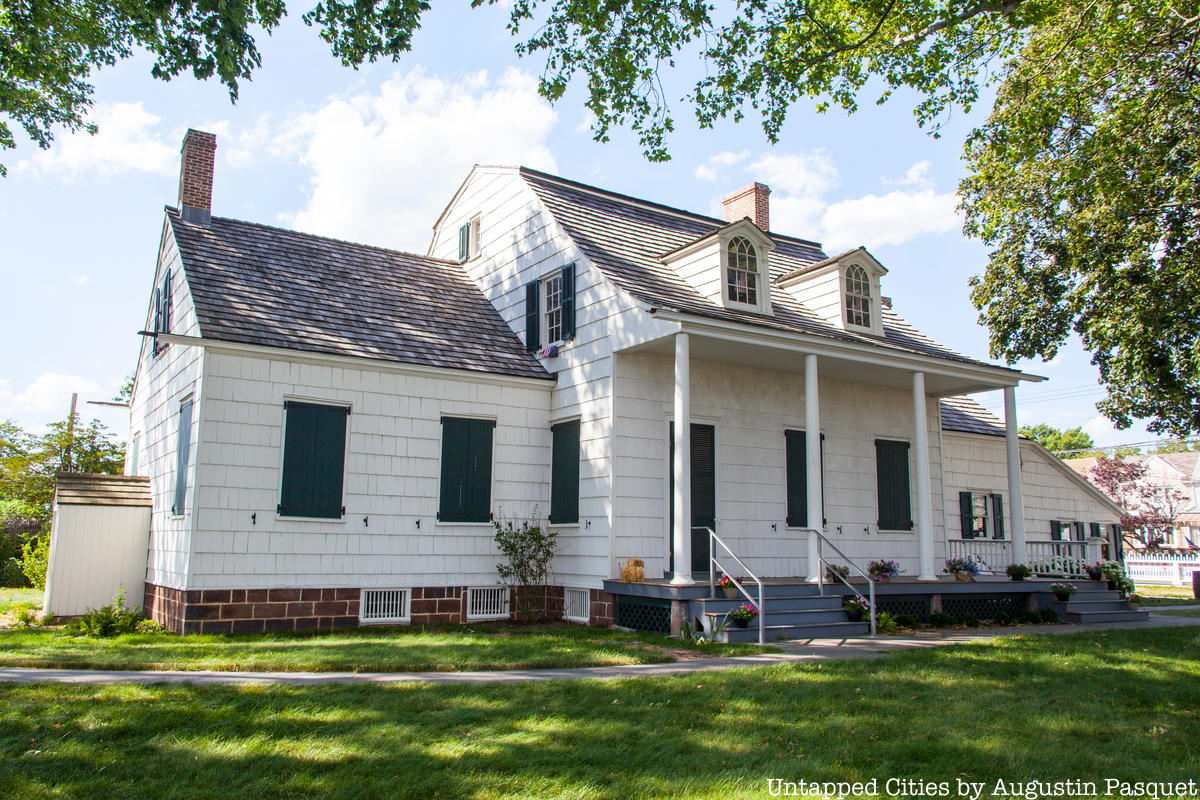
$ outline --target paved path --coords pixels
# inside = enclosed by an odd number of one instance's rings
[[[1016,635],[1063,634],[1117,629],[1200,626],[1200,618],[1153,616],[1148,621],[1065,625],[994,628],[946,632],[923,632],[906,636],[798,640],[772,643],[781,652],[735,657],[687,660],[673,663],[581,668],[459,672],[403,672],[381,673],[325,672],[128,671],[45,669],[0,667],[0,681],[20,683],[49,682],[86,685],[143,684],[243,685],[248,684],[313,685],[336,683],[394,684],[399,683],[505,683],[573,679],[659,676],[677,675],[717,669],[788,663],[800,663],[855,659],[879,658],[900,650],[959,644],[974,640]]]

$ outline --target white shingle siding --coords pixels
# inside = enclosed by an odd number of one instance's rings
[[[150,476],[153,507],[146,580],[162,586],[186,588],[189,572],[189,539],[196,513],[195,468],[200,450],[198,432],[203,409],[197,393],[203,367],[203,350],[171,345],[154,357],[152,353],[152,338],[144,337],[140,351],[135,389],[130,408],[130,432],[139,434],[138,473]],[[164,270],[170,269],[172,276],[172,333],[197,336],[199,332],[192,300],[173,238],[165,225],[156,271],[148,297],[148,309],[142,329],[151,331],[154,325],[153,288],[161,285]],[[180,401],[192,394],[195,404],[193,408],[186,511],[181,517],[170,514],[174,496]]]

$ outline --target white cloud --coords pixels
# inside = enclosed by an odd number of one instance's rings
[[[590,109],[586,109],[580,121],[573,130],[577,133],[582,133],[591,134],[591,130],[593,125],[598,119]]]
[[[511,67],[494,80],[485,72],[472,73],[456,83],[417,69],[395,76],[374,92],[332,98],[315,111],[293,117],[270,149],[279,156],[296,158],[313,172],[306,206],[281,220],[295,229],[423,252],[430,234],[430,226],[473,164],[521,164],[554,171],[556,163],[545,143],[558,117],[537,93],[537,78]]]
[[[907,172],[904,178],[896,180],[884,178],[882,182],[886,185],[901,186],[915,186],[921,188],[932,188],[933,183],[928,174],[932,166],[931,161],[922,161],[913,165]]]
[[[697,166],[694,172],[694,178],[708,182],[714,182],[722,171],[746,159],[749,155],[749,151],[745,150],[737,153],[729,151],[718,153],[708,158],[704,164]]]
[[[782,193],[789,196],[804,198],[821,198],[837,185],[839,176],[830,156],[825,150],[817,150],[810,153],[782,155],[771,153],[764,156],[749,165],[746,170],[758,180],[770,185],[774,193]]]
[[[960,224],[956,213],[957,199],[955,193],[937,193],[929,188],[916,192],[894,191],[882,196],[872,195],[846,200],[830,205],[822,214],[820,226],[823,244],[833,250],[860,244],[871,245],[899,244],[925,233],[943,233],[954,229]]]
[[[0,379],[0,420],[19,415],[58,414],[65,418],[69,409],[71,393],[78,393],[80,408],[87,399],[108,399],[99,383],[79,376],[48,372],[38,377],[22,391],[14,391],[7,379]]]
[[[178,171],[178,144],[170,144],[162,131],[156,130],[161,118],[145,109],[141,102],[133,103],[97,103],[91,117],[100,129],[94,137],[83,131],[58,136],[49,150],[40,151],[15,165],[15,173],[31,173],[38,177],[53,176],[69,181],[90,173],[106,177],[132,171],[171,175]]]

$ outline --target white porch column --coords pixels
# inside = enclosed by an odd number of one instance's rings
[[[937,581],[937,575],[934,565],[934,555],[932,523],[928,430],[924,372],[913,372],[914,445],[915,453],[917,506],[916,511],[916,528],[919,552],[919,581]]]
[[[1004,392],[1006,452],[1009,495],[1009,510],[1011,522],[1012,562],[1018,564],[1024,564],[1028,562],[1025,532],[1018,429],[1015,396],[1015,387],[1005,387]]]
[[[805,356],[805,438],[808,527],[819,530],[823,528],[822,477],[817,356],[810,354]],[[807,558],[808,582],[817,582],[820,570],[817,535],[810,531],[808,535]]]
[[[691,504],[690,481],[690,357],[689,334],[679,332],[675,337],[674,384],[674,458],[672,467],[674,479],[673,510],[674,521],[673,532],[674,573],[671,583],[675,585],[693,585],[694,581],[691,575]]]

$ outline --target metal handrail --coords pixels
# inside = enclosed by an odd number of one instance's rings
[[[806,529],[817,536],[817,581],[820,594],[824,594],[824,567],[830,565],[821,554],[822,543],[826,544],[850,566],[867,580],[868,586],[869,599],[865,597],[852,585],[836,571],[832,571],[833,575],[847,586],[859,599],[867,600],[869,607],[870,635],[877,636],[875,585],[869,574],[863,570],[830,541],[825,536],[821,531],[811,528]]]
[[[737,564],[758,586],[758,599],[757,604],[754,599],[738,580],[731,578],[733,584],[757,610],[759,638],[757,643],[764,644],[764,586],[762,582],[716,533],[714,529],[705,527],[710,537],[710,544],[709,548],[710,556],[709,582],[710,596],[716,600],[715,567],[721,569],[722,573],[728,576],[729,572],[717,559],[715,544],[719,544]]]

